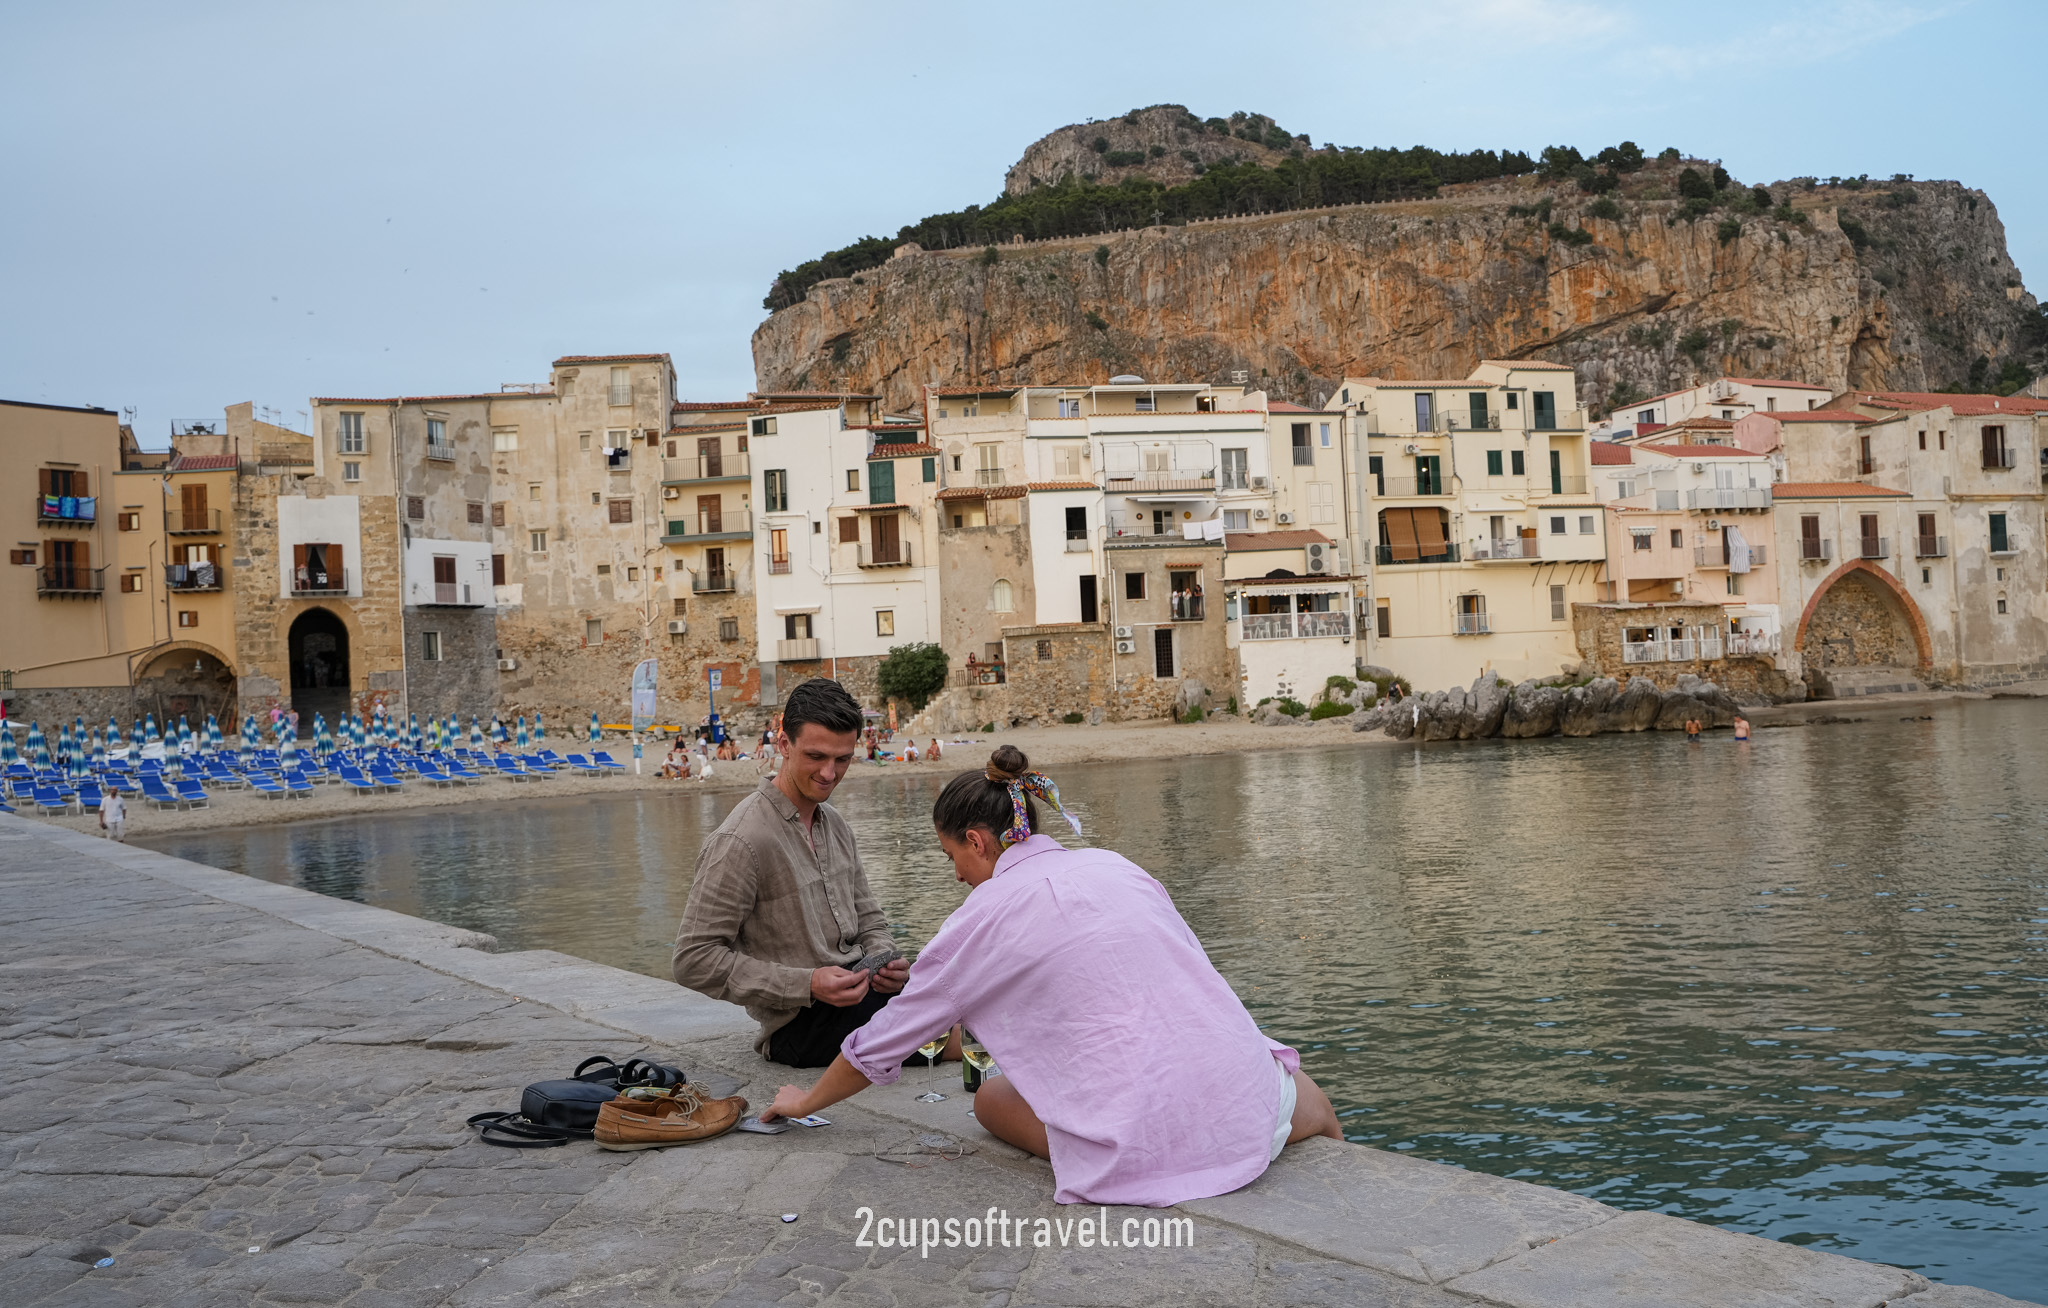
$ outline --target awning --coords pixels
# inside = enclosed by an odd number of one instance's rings
[[[821,605],[814,604],[807,606],[779,607],[773,611],[779,616],[809,614],[821,612]]]
[[[1381,511],[1382,530],[1389,548],[1391,560],[1395,562],[1413,562],[1419,557],[1414,516],[1415,510],[1407,508],[1394,508]]]

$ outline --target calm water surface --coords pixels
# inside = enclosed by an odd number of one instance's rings
[[[1066,767],[1057,776],[1095,842],[1120,850],[1158,876],[1262,1025],[1297,1047],[1358,1141],[1919,1270],[2027,1298],[2048,1298],[2048,701],[1987,701],[1936,710],[1928,721],[1847,708],[1867,723],[1763,731],[1752,745],[1660,735],[1258,754]],[[510,948],[546,947],[663,977],[698,845],[738,796],[673,793],[535,801],[186,836],[148,844],[202,862],[492,933]],[[842,792],[879,897],[908,948],[925,942],[963,895],[930,837],[928,809],[944,773],[898,770]]]

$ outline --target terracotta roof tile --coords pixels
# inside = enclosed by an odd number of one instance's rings
[[[1368,379],[1368,384],[1387,389],[1440,389],[1491,390],[1495,384],[1468,378],[1456,379]]]
[[[1695,459],[1703,457],[1738,457],[1759,458],[1766,457],[1758,452],[1735,446],[1715,445],[1643,445],[1633,447],[1679,459]]]
[[[749,400],[710,402],[680,401],[673,402],[672,409],[676,411],[708,411],[750,409],[758,406],[755,401]]]
[[[1072,481],[1028,482],[1030,491],[1091,491],[1101,489],[1091,482]]]
[[[1831,393],[1831,388],[1824,386],[1787,380],[1728,377],[1727,381],[1738,384],[1777,388],[1789,388],[1813,390]]]
[[[1480,363],[1510,368],[1562,371],[1573,371],[1573,366],[1538,360],[1513,360],[1483,359]]]
[[[356,404],[391,405],[474,400],[520,400],[536,398],[555,398],[555,391],[526,391],[465,393],[430,395],[414,395],[378,398],[340,397],[313,397],[312,402],[318,404]]]
[[[1908,492],[1849,482],[1829,482],[1791,483],[1776,484],[1772,487],[1773,499],[1806,499],[1878,497],[1911,498]]]
[[[740,422],[708,423],[681,427],[670,427],[668,435],[703,435],[746,430],[748,425],[745,421]]]
[[[1310,529],[1262,532],[1230,532],[1225,535],[1225,547],[1231,551],[1248,552],[1303,548],[1311,544],[1329,543],[1329,539],[1323,533]]]
[[[2048,412],[2048,401],[2020,395],[2004,396],[1911,392],[1864,392],[1857,397],[1860,402],[1879,407],[1916,411],[1948,406],[1959,416],[1989,416],[2004,414],[2027,416]]]
[[[668,361],[671,357],[665,353],[623,354],[591,356],[573,355],[560,357],[553,361],[553,365],[638,361]]]
[[[188,455],[175,457],[168,466],[168,470],[174,472],[224,470],[236,469],[239,464],[238,456],[232,453],[211,455]]]
[[[1712,417],[1702,415],[1683,419],[1667,425],[1670,430],[1681,430],[1692,428],[1715,430],[1731,430],[1734,424],[1732,420]]]
[[[941,452],[935,447],[922,444],[884,444],[878,443],[868,457],[872,459],[890,459],[907,457],[936,456]]]
[[[1852,422],[1859,423],[1869,421],[1868,416],[1854,411],[1831,409],[1817,409],[1798,411],[1762,411],[1751,416],[1770,419],[1781,423],[1814,422]]]
[[[1591,461],[1594,466],[1626,466],[1633,464],[1632,447],[1605,441],[1590,442]]]

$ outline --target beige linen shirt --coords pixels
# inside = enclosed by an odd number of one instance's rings
[[[702,847],[673,952],[672,971],[677,983],[715,998],[741,1004],[762,1026],[755,1047],[765,1055],[769,1036],[812,1002],[811,975],[815,967],[851,964],[868,952],[892,945],[887,923],[868,886],[849,823],[828,804],[818,804],[809,833],[795,806],[772,780],[763,780],[754,792],[742,799]]]

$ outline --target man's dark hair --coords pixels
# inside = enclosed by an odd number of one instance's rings
[[[833,733],[858,733],[864,725],[863,713],[858,703],[837,681],[826,678],[813,678],[800,684],[788,694],[782,710],[782,727],[793,743],[805,723],[816,724]]]

